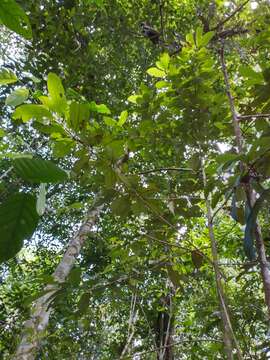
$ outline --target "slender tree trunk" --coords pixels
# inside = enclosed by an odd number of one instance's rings
[[[209,236],[211,244],[211,249],[216,282],[216,286],[218,295],[221,314],[222,321],[223,325],[223,334],[224,348],[227,360],[233,360],[233,342],[237,351],[237,356],[239,360],[244,360],[239,346],[233,330],[229,314],[228,307],[226,303],[226,298],[223,287],[221,273],[218,264],[218,254],[217,245],[215,237],[213,223],[212,218],[213,218],[210,199],[207,196],[205,199],[207,210],[208,228]],[[202,163],[202,172],[203,176],[204,188],[206,188],[207,184],[207,180],[204,167],[203,160]]]
[[[255,234],[256,246],[263,284],[265,298],[265,302],[268,310],[268,317],[270,321],[270,267],[266,257],[265,247],[261,233],[260,227],[258,223],[256,223],[255,228]],[[239,154],[243,154],[243,139],[239,122],[239,118],[242,118],[238,114],[236,110],[233,97],[231,91],[229,79],[226,65],[224,55],[224,43],[222,46],[220,53],[220,57],[223,74],[226,88],[226,93],[229,101],[232,117],[234,129],[237,148]],[[246,189],[246,193],[247,199],[251,207],[253,206],[256,198],[256,194],[254,190],[250,187],[250,184],[247,184]],[[244,164],[242,164],[242,168],[244,171]]]
[[[80,252],[83,245],[97,220],[98,217],[104,205],[104,204],[93,207],[88,213],[86,219],[77,232],[70,240],[66,251],[62,259],[53,274],[53,279],[56,284],[50,284],[45,287],[45,294],[39,298],[33,306],[31,318],[25,322],[21,340],[17,348],[16,353],[13,358],[15,360],[33,360],[40,345],[40,341],[45,334],[45,331],[47,327],[52,309],[50,304],[54,295],[59,288],[59,285],[64,282],[72,269],[76,259]]]
[[[164,310],[159,312],[157,317],[156,328],[155,330],[156,334],[157,358],[157,360],[174,360],[173,342],[174,328],[173,302],[173,290],[171,289],[169,294],[165,297],[161,299],[161,304]]]

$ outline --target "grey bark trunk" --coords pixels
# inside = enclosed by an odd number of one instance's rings
[[[56,284],[46,286],[44,290],[46,293],[37,300],[32,309],[32,313],[30,319],[25,322],[22,336],[15,355],[13,357],[14,360],[34,360],[37,351],[40,345],[40,342],[45,333],[49,320],[52,309],[50,305],[54,294],[58,289],[60,284],[64,282],[72,269],[77,257],[79,254],[83,245],[97,220],[98,217],[104,205],[99,205],[89,211],[85,221],[75,235],[70,240],[65,253],[52,276]]]

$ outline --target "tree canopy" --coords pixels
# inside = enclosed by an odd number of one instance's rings
[[[0,145],[0,263],[1,273],[0,304],[0,358],[19,360],[44,359],[143,360],[270,359],[270,266],[269,262],[270,134],[270,0],[245,1],[173,0],[131,1],[121,0],[3,0],[0,4],[0,100],[1,104]]]

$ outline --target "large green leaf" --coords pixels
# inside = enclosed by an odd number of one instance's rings
[[[32,37],[32,32],[29,20],[23,9],[17,4],[15,0],[1,0],[0,5],[0,21],[6,26],[10,29],[21,35],[27,39],[31,39]]]
[[[53,73],[49,73],[48,75],[47,84],[48,90],[50,97],[49,96],[50,104],[50,108],[55,111],[62,114],[65,113],[67,105],[64,88],[62,84],[61,80],[57,75]]]
[[[31,237],[36,228],[39,217],[36,211],[36,198],[28,194],[20,193],[12,196],[4,203],[0,204],[0,229],[1,227],[0,236],[0,262],[6,261],[16,255],[17,252],[22,248],[24,239]]]
[[[6,69],[2,69],[1,71],[0,69],[0,85],[5,85],[10,84],[16,82],[18,80],[16,75],[11,71]]]
[[[128,216],[128,215],[130,211],[130,206],[131,206],[129,197],[127,196],[123,196],[114,200],[111,205],[111,209],[113,214],[119,216],[124,216],[122,217]]]
[[[205,33],[200,40],[198,46],[203,47],[207,45],[208,45],[208,44],[214,36],[215,34],[215,32],[211,31],[206,33]]]
[[[40,105],[29,104],[25,104],[16,108],[15,112],[13,114],[13,118],[16,119],[22,119],[23,122],[26,122],[32,119],[41,120],[45,118],[49,119],[53,117],[49,110],[47,110],[44,106]]]
[[[61,138],[55,140],[52,145],[53,155],[55,157],[60,158],[65,156],[70,155],[70,154],[76,143],[71,139],[69,138]]]
[[[65,181],[68,177],[67,173],[63,170],[58,167],[52,162],[48,160],[37,159],[33,159],[21,157],[14,160],[14,167],[16,172],[20,176],[25,180],[34,183],[53,183]]]
[[[5,104],[11,106],[17,106],[21,104],[27,99],[29,94],[29,90],[26,88],[17,88],[19,89],[15,89],[6,99]]]
[[[90,110],[88,104],[80,104],[76,102],[72,102],[70,106],[69,118],[67,122],[69,127],[76,131],[81,130],[82,130],[86,123],[89,119]]]

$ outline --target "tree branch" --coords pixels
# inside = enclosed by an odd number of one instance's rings
[[[265,114],[261,113],[263,114],[258,114],[242,115],[238,115],[238,120],[253,120],[261,118],[270,118],[270,114]]]
[[[226,23],[234,17],[237,13],[241,12],[244,7],[248,4],[249,0],[244,1],[241,5],[240,5],[227,17],[218,24],[212,29],[211,30],[211,31],[218,30],[220,28]]]
[[[166,171],[187,171],[194,172],[194,170],[189,168],[176,168],[172,167],[170,168],[158,168],[156,169],[148,170],[141,172],[135,174],[138,175],[145,175],[150,173]]]

